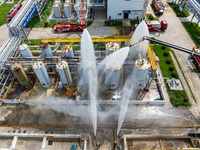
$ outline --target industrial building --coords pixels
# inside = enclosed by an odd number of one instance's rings
[[[74,1],[68,0],[64,2],[63,2],[56,0],[53,6],[54,14],[53,16],[56,18],[66,18],[70,20],[77,19],[82,19],[82,17],[81,13],[82,9],[86,17],[86,19],[93,19],[95,11],[93,10],[98,9],[103,9],[108,12],[107,13],[107,19],[140,19],[145,14],[147,5],[147,1],[145,0],[139,0],[135,1],[131,0],[114,0],[116,1],[110,0],[106,0],[108,1],[102,0],[97,0],[99,1],[93,0],[82,0],[81,4],[80,1]],[[50,18],[51,21],[54,18]]]
[[[144,6],[146,2],[145,0],[114,0],[116,1],[111,0],[107,0],[107,19],[140,19],[140,18],[142,14],[144,10],[145,12]]]

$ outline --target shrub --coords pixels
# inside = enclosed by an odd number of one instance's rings
[[[165,50],[166,48],[166,46],[162,46],[161,49]]]
[[[169,56],[169,52],[165,52],[164,51],[163,56],[168,57]]]
[[[171,60],[167,59],[169,60],[166,60],[166,64],[171,64]]]
[[[47,27],[48,26],[48,22],[45,22],[44,25],[44,27]]]
[[[176,68],[174,66],[170,66],[169,69],[169,71],[172,71]]]
[[[149,20],[153,20],[154,18],[150,13],[149,18]]]
[[[177,77],[178,75],[178,73],[176,72],[172,72],[171,75],[173,77]]]

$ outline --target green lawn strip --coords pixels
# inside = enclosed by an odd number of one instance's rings
[[[184,8],[182,12],[179,10],[179,5],[177,4],[171,3],[169,4],[173,10],[176,14],[177,17],[188,17],[190,15],[188,11]]]
[[[154,18],[152,14],[146,14],[146,21],[150,21],[157,20],[157,18],[155,16]]]
[[[130,25],[134,27],[136,25],[134,24],[139,24],[139,20],[131,20],[130,24],[132,24]]]
[[[0,26],[1,26],[7,22],[6,14],[7,16],[7,14],[15,4],[17,4],[19,0],[16,0],[16,2],[15,0],[13,4],[9,3],[3,3],[0,7]]]
[[[196,103],[196,99],[194,95],[188,82],[186,78],[184,73],[182,73],[183,76],[189,88],[190,92],[191,93],[193,98],[195,101]],[[174,51],[171,51],[173,54],[176,60],[179,67],[180,68],[182,68],[176,56]]]
[[[109,20],[111,21],[106,21],[104,22],[106,26],[123,26],[122,21],[116,20]]]
[[[28,28],[31,27],[35,28],[38,27],[44,27],[45,25],[44,24],[47,20],[47,19],[50,14],[53,7],[52,1],[49,1],[43,10],[43,15],[45,17],[43,17],[41,22],[38,15],[37,16],[37,12],[36,10],[35,15],[28,24],[27,26]],[[47,25],[47,27],[51,27],[49,26]]]
[[[187,22],[182,22],[182,23],[186,30],[189,34],[196,45],[198,48],[200,45],[200,38],[199,40],[200,36],[200,28],[197,24],[196,26],[196,23],[192,22],[193,23]]]
[[[30,50],[40,50],[39,45],[37,46],[39,47],[29,47]]]
[[[30,41],[29,39],[30,43],[28,43],[28,40],[24,40],[24,43],[28,45],[39,45],[41,40],[39,39],[30,39]]]
[[[88,27],[92,25],[93,21],[87,21],[86,23],[86,27]]]
[[[156,54],[159,58],[159,65],[162,72],[163,77],[174,78],[179,79],[177,75],[178,75],[175,67],[171,57],[169,53],[171,50],[169,47],[167,47],[160,45],[153,45],[153,48]],[[171,91],[168,87],[168,85],[165,78],[165,83],[167,87],[168,92],[170,100],[173,106],[177,107],[180,106],[191,106],[191,104],[187,95],[185,91],[186,90],[180,91]],[[168,61],[171,63],[169,64],[165,63]],[[170,68],[173,68],[173,71],[170,71]],[[163,55],[165,54],[166,56]],[[168,56],[167,54],[168,52]],[[182,82],[181,83],[182,85]]]

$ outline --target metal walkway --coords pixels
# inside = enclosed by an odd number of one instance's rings
[[[13,77],[11,72],[6,68],[4,66],[5,63],[9,57],[13,57],[17,55],[18,53],[18,47],[21,43],[24,38],[24,35],[26,35],[24,28],[22,26],[22,25],[25,21],[29,22],[25,19],[29,19],[31,18],[27,18],[31,11],[32,11],[33,7],[37,7],[37,11],[40,18],[40,20],[42,16],[41,14],[43,9],[47,2],[46,0],[27,0],[17,14],[8,25],[9,31],[9,36],[3,45],[0,49],[0,96],[3,96],[9,84]],[[33,11],[33,13],[32,16],[34,13]]]

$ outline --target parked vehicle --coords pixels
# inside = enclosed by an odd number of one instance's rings
[[[163,20],[163,21],[160,22],[160,23],[157,21],[146,21],[146,23],[148,27],[149,31],[153,31],[151,30],[156,31],[160,31],[158,32],[165,31],[166,30],[168,26],[167,22]]]
[[[165,8],[161,0],[152,0],[152,5],[151,3],[152,8],[154,11],[156,15],[162,15],[164,11]]]
[[[7,13],[6,18],[7,16],[7,21],[11,21],[18,12],[22,6],[22,5],[23,4],[19,3],[15,5],[14,5],[12,9]]]
[[[200,69],[200,57],[193,55],[191,55],[191,58],[194,64],[197,68],[199,71]],[[198,53],[200,53],[200,49],[196,48],[198,47],[193,47],[192,51]]]
[[[58,22],[58,24],[53,26],[52,29],[56,32],[58,33],[66,31],[83,31],[86,27],[84,22],[79,23],[75,23],[67,22],[69,23]]]

